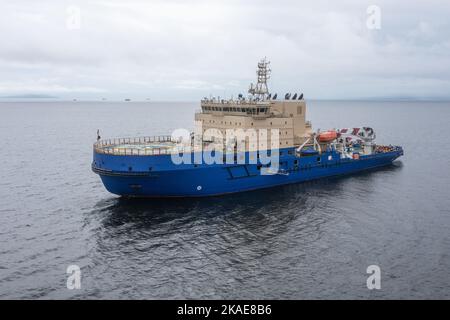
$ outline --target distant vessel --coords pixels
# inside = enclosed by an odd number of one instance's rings
[[[306,103],[302,94],[285,93],[283,100],[277,100],[278,94],[269,93],[267,82],[270,76],[269,62],[264,58],[258,64],[256,85],[251,84],[246,98],[242,93],[235,99],[205,98],[201,100],[201,109],[195,115],[195,131],[183,139],[178,135],[98,140],[94,145],[92,170],[99,175],[107,190],[117,195],[135,197],[186,197],[218,195],[278,186],[332,176],[347,174],[388,165],[404,153],[401,146],[382,146],[375,144],[375,131],[368,127],[336,129],[313,132],[311,124],[306,118]]]

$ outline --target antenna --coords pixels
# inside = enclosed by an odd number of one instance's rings
[[[255,95],[255,91],[256,89],[253,84],[252,82],[249,87],[248,92],[249,93],[252,95]]]
[[[270,77],[271,69],[267,66],[271,63],[265,58],[259,62],[257,67],[258,67],[256,74],[257,74],[257,82],[255,87],[252,83],[249,88],[248,92],[256,98],[260,100],[265,100],[265,99],[269,92],[267,84],[267,81]]]

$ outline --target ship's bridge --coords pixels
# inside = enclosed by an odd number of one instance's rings
[[[245,116],[262,117],[262,118],[270,116],[270,101],[260,101],[238,100],[225,100],[205,99],[201,100],[201,112],[204,113],[221,116],[226,115]]]

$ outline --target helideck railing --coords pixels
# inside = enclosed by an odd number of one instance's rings
[[[176,147],[176,141],[170,136],[164,135],[166,136],[154,136],[142,137],[126,138],[106,139],[98,141],[93,145],[95,152],[99,153],[117,155],[153,155],[170,154],[174,152],[179,152],[186,151],[186,149],[180,151],[180,147]]]

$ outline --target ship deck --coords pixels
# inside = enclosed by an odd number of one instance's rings
[[[94,143],[94,151],[101,154],[122,155],[135,155],[139,156],[158,155],[167,155],[177,153],[197,151],[195,147],[193,151],[191,145],[182,146],[170,136],[154,136],[150,137],[122,138],[100,140]],[[378,145],[374,150],[374,154],[381,153],[387,153],[399,150],[399,147]],[[359,152],[359,149],[353,151]],[[299,146],[295,146],[296,149]]]

